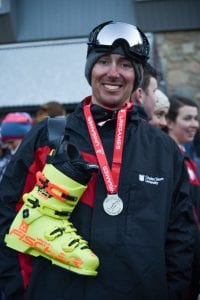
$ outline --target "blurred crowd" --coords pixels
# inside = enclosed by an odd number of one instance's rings
[[[11,112],[5,115],[1,122],[0,129],[0,182],[2,179],[3,175],[12,156],[14,155],[23,139],[25,136],[35,124],[43,120],[48,117],[64,116],[66,115],[66,111],[64,107],[60,102],[56,101],[50,101],[41,105],[34,116],[32,116],[27,112]]]

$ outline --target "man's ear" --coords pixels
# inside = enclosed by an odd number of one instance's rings
[[[143,92],[142,88],[137,88],[132,95],[132,100],[133,98],[134,102],[140,105],[143,105]]]

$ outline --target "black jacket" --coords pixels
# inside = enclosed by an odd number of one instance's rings
[[[0,216],[1,238],[0,263],[0,287],[5,291],[6,295],[20,295],[6,299],[41,300],[134,300],[176,300],[181,299],[188,285],[191,271],[193,239],[193,224],[191,214],[191,201],[189,197],[189,190],[187,173],[184,166],[183,159],[176,144],[165,134],[149,125],[138,117],[134,112],[128,112],[123,157],[119,186],[119,194],[124,204],[123,212],[119,215],[113,217],[106,214],[103,209],[103,201],[106,196],[106,188],[99,171],[96,182],[84,195],[72,214],[72,220],[79,233],[89,242],[90,248],[99,256],[100,264],[98,275],[94,278],[78,275],[53,265],[47,260],[41,257],[32,258],[32,270],[28,286],[23,297],[20,293],[23,289],[23,283],[18,256],[16,252],[4,246],[4,237],[16,213],[15,208],[23,192],[31,190],[33,184],[35,171],[42,168],[46,155],[49,151],[46,120],[35,126],[22,143],[7,171],[0,188]],[[95,154],[89,136],[82,109],[82,104],[68,117],[66,131],[71,142],[78,146],[84,157],[91,161],[96,162]],[[115,114],[93,105],[92,112],[97,123],[107,119],[112,119],[97,127],[110,164],[112,160],[114,135],[116,123]]]

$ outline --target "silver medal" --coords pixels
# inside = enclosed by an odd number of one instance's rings
[[[119,194],[108,194],[103,203],[103,207],[105,212],[109,215],[114,216],[118,215],[122,212],[123,208],[123,202],[119,196],[117,195]]]

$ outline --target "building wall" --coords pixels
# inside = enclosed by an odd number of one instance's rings
[[[200,20],[199,16],[200,6],[200,0],[134,0],[135,4],[135,10],[137,18],[138,23],[144,31],[161,32],[165,31],[186,30],[200,29]]]
[[[103,0],[99,1],[95,0],[42,0],[0,0],[0,44],[19,42],[44,41],[49,40],[86,37],[91,29],[98,24],[111,20],[115,20],[126,21],[132,23],[136,22],[134,6],[134,0]]]
[[[155,34],[156,40],[158,47],[158,51],[160,56],[162,69],[166,82],[167,92],[170,94],[177,93],[185,96],[190,97],[200,103],[200,30],[196,31],[180,31],[157,33]]]

